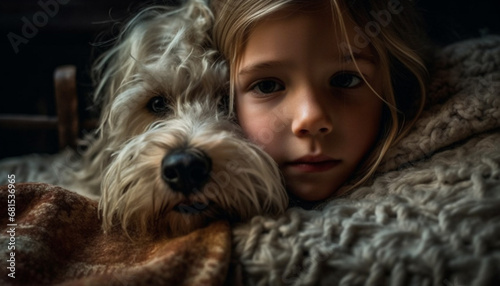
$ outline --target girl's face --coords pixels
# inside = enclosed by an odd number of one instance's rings
[[[354,54],[359,72],[349,53],[344,38],[338,33],[339,27],[334,26],[329,9],[321,12],[301,13],[279,12],[260,22],[252,30],[241,55],[241,61],[237,68],[235,81],[236,93],[235,104],[239,122],[248,137],[265,149],[278,164],[284,176],[288,191],[302,200],[315,201],[330,197],[347,180],[371,148],[378,135],[383,103],[363,80],[360,72],[377,93],[381,93],[381,79],[378,67],[368,47]],[[355,35],[354,24],[346,23],[351,44]]]

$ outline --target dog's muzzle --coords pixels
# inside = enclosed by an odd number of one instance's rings
[[[163,181],[164,180],[173,191],[181,192],[186,196],[201,190],[205,183],[208,181],[212,167],[211,159],[203,152],[196,149],[176,149],[166,155],[163,159],[161,168]]]

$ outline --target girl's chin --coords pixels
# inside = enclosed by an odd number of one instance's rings
[[[337,191],[347,178],[348,177],[341,173],[337,167],[321,172],[300,172],[296,169],[282,169],[283,172],[288,192],[300,200],[309,201],[311,202],[324,200],[335,195]]]
[[[315,202],[324,200],[330,197],[335,194],[336,189],[338,188],[337,184],[328,184],[324,182],[319,181],[314,183],[300,182],[295,182],[297,183],[291,182],[287,183],[287,188],[288,192],[298,199],[305,201],[311,202]]]

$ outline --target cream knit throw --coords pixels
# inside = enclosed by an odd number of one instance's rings
[[[280,218],[274,219],[259,217],[234,229],[235,255],[243,270],[243,279],[247,285],[442,285],[446,286],[477,285],[500,285],[500,37],[492,36],[454,44],[437,53],[429,104],[424,114],[409,135],[390,151],[371,185],[360,188],[348,198],[327,202],[319,210],[309,211],[293,208]]]

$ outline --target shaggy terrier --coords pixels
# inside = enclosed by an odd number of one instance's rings
[[[95,66],[98,82],[94,99],[103,105],[99,127],[94,136],[88,140],[88,148],[77,162],[71,162],[71,170],[58,178],[59,168],[52,167],[52,175],[40,174],[39,178],[58,177],[57,181],[52,182],[89,197],[98,197],[104,230],[108,231],[115,225],[120,225],[127,234],[129,230],[173,236],[181,235],[206,225],[213,220],[224,219],[239,221],[261,214],[280,214],[287,208],[288,200],[277,165],[264,151],[244,138],[224,99],[227,91],[227,68],[214,48],[210,38],[213,16],[205,1],[192,0],[174,9],[163,6],[151,7],[141,12],[126,25],[113,47],[100,58]]]

